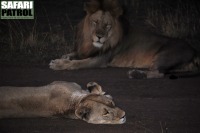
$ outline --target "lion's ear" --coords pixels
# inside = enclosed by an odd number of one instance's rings
[[[75,115],[80,119],[84,120],[88,120],[88,118],[91,112],[91,109],[88,107],[81,106],[79,107],[75,110]]]
[[[99,1],[97,0],[90,0],[89,2],[85,2],[84,5],[84,10],[88,13],[86,14],[91,14],[95,12],[99,9],[100,5]]]
[[[105,93],[102,89],[102,87],[98,84],[95,82],[90,82],[87,84],[87,88],[91,94],[92,93],[102,95],[106,94]]]
[[[119,7],[114,9],[111,11],[112,16],[116,17],[117,18],[123,14],[123,12],[122,8]]]
[[[112,15],[113,16],[117,18],[118,17],[122,15],[123,14],[123,10],[121,6],[120,5],[119,1],[117,0],[105,0],[104,2],[104,6],[108,5],[110,7],[107,7],[110,12]]]

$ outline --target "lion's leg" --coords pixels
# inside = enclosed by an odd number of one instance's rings
[[[164,73],[162,73],[157,70],[141,70],[133,69],[134,70],[130,70],[128,73],[129,78],[138,79],[144,79],[159,78],[163,78],[164,77]]]
[[[90,68],[105,67],[107,66],[107,62],[105,58],[100,56],[99,57],[89,58],[84,59],[80,60],[76,60],[60,59],[52,60],[49,65],[51,69],[56,70],[73,70],[77,69]]]
[[[171,45],[168,45],[162,48],[159,53],[158,52],[154,59],[151,66],[148,71],[135,70],[131,70],[129,73],[129,77],[132,78],[160,78],[164,77],[164,74],[179,69],[186,64],[190,62],[194,57],[194,51],[190,47],[185,44],[175,44]],[[176,48],[178,47],[175,45],[177,45],[181,48]]]

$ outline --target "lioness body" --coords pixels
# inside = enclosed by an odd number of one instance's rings
[[[49,67],[55,70],[59,70],[68,69],[68,70],[85,68],[102,67],[112,66],[113,67],[125,67],[134,68],[146,69],[148,70],[142,73],[148,78],[156,78],[163,77],[164,73],[169,72],[173,70],[177,70],[190,71],[194,69],[195,65],[194,61],[196,57],[196,53],[192,47],[184,41],[179,39],[174,39],[155,34],[149,31],[143,27],[139,25],[135,27],[124,30],[124,26],[121,18],[122,10],[117,0],[90,0],[85,6],[85,10],[87,13],[86,17],[81,22],[78,27],[77,40],[77,48],[73,54],[69,54],[65,56],[66,58],[52,60]],[[199,64],[199,59],[196,63]]]
[[[57,81],[48,85],[39,87],[0,87],[0,118],[4,118],[37,117],[44,117],[61,116],[74,119],[82,119],[90,123],[99,124],[121,124],[125,122],[125,112],[118,108],[114,106],[111,98],[103,95],[102,90],[94,91],[100,87],[97,83],[90,83],[88,87],[93,87],[93,92],[89,92],[81,89],[79,85],[75,83]],[[109,117],[113,118],[111,119],[107,118],[105,121],[104,115],[105,111],[115,114]]]
[[[75,105],[80,101],[82,97],[88,94],[84,91],[81,90],[80,86],[74,83],[62,83],[56,82],[49,85],[44,86],[40,87],[1,87],[0,90],[0,98],[1,96],[0,105],[0,117],[36,117],[34,116],[49,117],[58,114],[63,114],[68,110],[75,108]],[[76,96],[80,96],[80,98],[78,97],[73,97],[73,95]]]

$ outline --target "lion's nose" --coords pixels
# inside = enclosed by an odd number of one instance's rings
[[[104,32],[100,30],[97,32],[96,33],[96,38],[97,36],[99,40],[100,39],[104,37]]]
[[[100,34],[96,34],[96,36],[99,40],[104,36]]]

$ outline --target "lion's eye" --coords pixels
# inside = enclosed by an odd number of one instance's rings
[[[109,24],[105,27],[109,30],[111,29],[111,25]]]
[[[96,21],[92,21],[92,25],[95,26],[96,26],[97,22]]]

